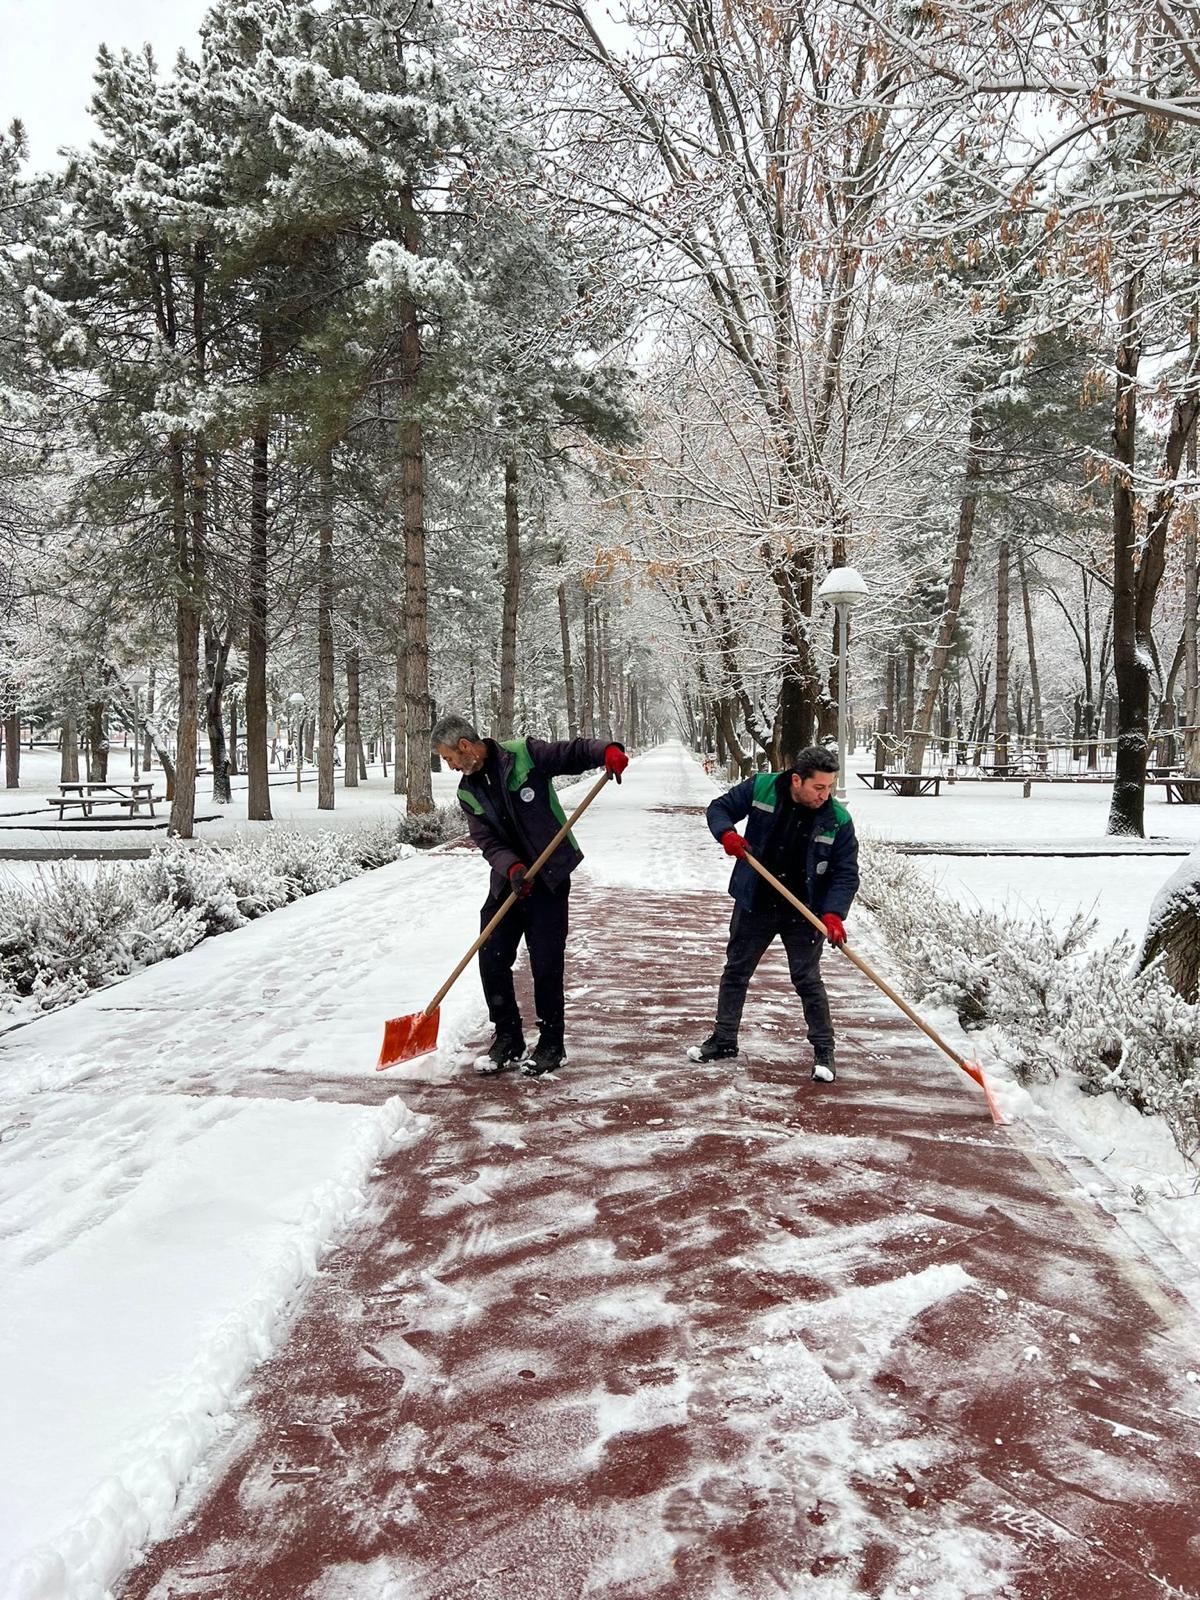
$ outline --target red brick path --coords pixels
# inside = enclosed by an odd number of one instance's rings
[[[775,1600],[842,1596],[1124,1600],[1200,1594],[1200,1389],[1186,1377],[1200,1359],[1193,1314],[1057,1164],[992,1127],[978,1090],[935,1055],[847,963],[825,960],[841,1036],[837,1087],[811,1085],[781,955],[763,967],[750,998],[745,1052],[737,1063],[696,1069],[681,1054],[709,1026],[727,914],[713,896],[639,896],[634,942],[627,896],[581,886],[574,901],[568,1067],[556,1081],[478,1080],[467,1065],[451,1086],[410,1091],[429,1128],[378,1173],[367,1215],[312,1284],[277,1355],[261,1367],[225,1451],[173,1537],[154,1548],[120,1591],[125,1600],[201,1596],[222,1600]]]

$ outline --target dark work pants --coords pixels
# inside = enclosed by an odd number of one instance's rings
[[[491,1021],[499,1033],[523,1034],[521,1015],[514,992],[513,969],[522,936],[525,940],[530,960],[538,1024],[543,1037],[562,1044],[564,1033],[564,975],[570,887],[569,880],[553,892],[536,881],[528,898],[517,901],[479,952],[479,970]],[[490,896],[481,909],[481,931],[507,897],[507,890],[498,898]]]
[[[785,918],[776,913],[749,912],[737,905],[732,915],[725,967],[720,985],[714,1034],[722,1043],[736,1044],[749,982],[768,947],[777,935],[781,938],[788,959],[791,979],[802,1005],[810,1043],[818,1053],[832,1050],[834,1039],[827,994],[818,968],[825,941],[798,918]]]

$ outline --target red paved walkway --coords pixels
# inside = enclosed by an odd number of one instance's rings
[[[992,1128],[977,1090],[936,1057],[847,964],[826,959],[842,1038],[837,1088],[811,1086],[789,1041],[797,1010],[779,958],[761,971],[748,1008],[748,1052],[733,1066],[690,1067],[681,1048],[707,1031],[723,945],[726,906],[710,896],[628,896],[580,888],[574,903],[572,1063],[556,1082],[461,1077],[448,1087],[410,1091],[429,1130],[380,1170],[368,1215],[314,1283],[279,1354],[261,1369],[225,1454],[178,1535],[153,1549],[122,1590],[123,1600],[534,1600],[775,1600],[840,1596],[1124,1600],[1200,1593],[1200,1389],[1186,1377],[1200,1356],[1192,1314],[1059,1169]]]

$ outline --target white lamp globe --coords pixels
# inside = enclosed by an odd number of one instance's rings
[[[818,598],[831,605],[853,605],[866,598],[868,592],[866,583],[859,572],[852,567],[841,567],[830,570],[817,591]]]

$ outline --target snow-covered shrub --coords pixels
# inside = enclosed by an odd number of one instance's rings
[[[1030,919],[967,910],[941,896],[932,882],[898,853],[874,842],[863,842],[861,899],[875,914],[893,952],[905,986],[917,1000],[953,1006],[964,1027],[996,1026],[998,1047],[1022,1083],[1071,1071],[1085,1093],[1113,1092],[1144,1113],[1163,1117],[1181,1151],[1190,1158],[1200,1153],[1200,1006],[1187,1003],[1172,987],[1158,963],[1136,972],[1133,947],[1123,940],[1089,949],[1096,923],[1080,915],[1060,934],[1041,916]]]
[[[968,908],[939,895],[929,880],[898,853],[874,842],[863,843],[863,899],[880,920],[907,987],[922,998],[953,1008],[964,1028],[997,1024],[1032,1037],[1049,1025],[1054,1007],[1053,986],[1062,964],[1083,949],[1094,930],[1095,922],[1078,915],[1062,934],[1040,915],[1018,921],[1005,915]]]
[[[139,937],[137,951],[139,965],[145,966],[186,953],[208,936],[210,930],[203,907],[180,909],[166,903],[150,903],[143,907],[138,930]]]
[[[240,839],[229,851],[210,845],[173,840],[152,853],[145,865],[137,868],[145,899],[149,903],[199,915],[206,938],[215,933],[227,933],[296,898],[290,880],[273,867],[257,839],[252,844]]]
[[[354,831],[348,838],[351,844],[355,861],[364,869],[371,870],[413,854],[413,846],[402,838],[401,831],[405,819],[397,812],[392,817],[379,819]]]
[[[103,867],[87,881],[65,863],[43,870],[36,888],[14,887],[0,891],[0,974],[6,987],[18,995],[33,997],[43,1009],[65,1004],[116,975],[127,973],[137,964],[137,894],[129,874],[119,868]]]
[[[1113,1092],[1143,1113],[1163,1116],[1182,1152],[1192,1158],[1200,1149],[1200,1007],[1182,1000],[1157,966],[1137,973],[1130,968],[1131,948],[1122,941],[1090,955],[1063,987],[1062,1018],[1051,1043],[1059,1066],[1077,1073],[1085,1093]]]
[[[433,813],[400,817],[398,825],[398,835],[400,842],[411,845],[419,849],[426,849],[460,836],[466,832],[466,823],[462,810],[457,803],[438,806]]]
[[[204,845],[188,845],[170,841],[160,849],[156,849],[145,864],[138,867],[137,874],[146,903],[190,915],[198,920],[205,936],[242,926],[249,918],[240,906],[228,872],[224,854]]]
[[[350,836],[334,832],[304,833],[293,830],[273,829],[253,838],[240,840],[237,848],[244,858],[259,865],[264,880],[286,886],[286,899],[293,900],[334,887],[361,872]]]
[[[10,1013],[16,1010],[21,1003],[22,998],[7,973],[0,971],[0,1014]]]
[[[462,833],[463,819],[458,806],[445,806],[423,818],[396,817],[355,831],[305,833],[279,828],[243,835],[227,848],[196,842],[168,841],[142,862],[124,867],[102,867],[93,878],[82,877],[69,862],[48,869],[35,887],[0,889],[0,1011],[12,1011],[24,1005],[48,1010],[69,1004],[91,990],[139,968],[186,952],[207,937],[235,929],[298,898],[329,889],[368,870],[411,854],[415,843],[431,845]]]

